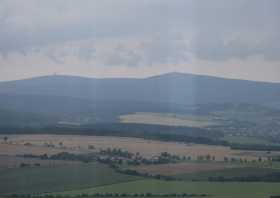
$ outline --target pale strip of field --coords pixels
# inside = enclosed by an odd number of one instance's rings
[[[197,163],[188,162],[184,163],[167,164],[151,165],[144,165],[133,167],[134,170],[136,170],[141,173],[147,173],[153,175],[164,175],[168,176],[175,175],[191,173],[198,173],[208,171],[222,170],[226,168],[227,168],[225,164],[219,163]]]
[[[244,151],[231,150],[229,147],[192,144],[188,144],[173,142],[167,142],[152,140],[148,140],[139,138],[119,137],[97,136],[66,135],[50,135],[46,134],[44,135],[7,135],[9,144],[0,144],[0,154],[7,154],[11,155],[24,154],[45,154],[43,153],[51,154],[64,151],[78,153],[84,153],[96,151],[100,149],[115,148],[119,148],[134,153],[138,152],[143,156],[148,158],[156,156],[163,152],[167,152],[182,156],[191,156],[194,160],[198,156],[204,156],[210,154],[211,156],[215,156],[216,160],[222,160],[226,157],[234,157],[252,159],[257,159],[256,152],[247,151],[245,156],[240,154]],[[51,148],[44,146],[47,143],[53,144],[56,148]],[[89,150],[87,145],[93,145],[96,150]],[[258,152],[258,156],[263,156],[266,152]],[[63,143],[63,147],[58,146],[61,141]],[[25,146],[26,143],[30,143],[30,146]]]
[[[122,115],[119,117],[121,123],[128,123],[149,124],[159,125],[174,126],[179,126],[198,127],[205,127],[216,124],[218,124],[214,122],[206,119],[192,117],[190,116],[180,116],[172,114],[153,113],[145,112],[139,112],[132,114]]]

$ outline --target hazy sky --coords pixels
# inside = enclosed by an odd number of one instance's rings
[[[96,77],[141,77],[174,71],[203,74],[227,77],[267,81],[280,81],[280,1],[274,0],[134,0],[0,0],[0,80],[8,80],[55,73]]]

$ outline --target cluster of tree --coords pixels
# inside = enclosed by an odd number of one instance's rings
[[[178,162],[184,159],[180,157],[180,156],[168,153],[169,152],[162,152],[159,156],[157,160],[155,160],[154,164],[159,164],[174,163]]]
[[[134,155],[134,154],[127,151],[123,151],[122,149],[112,148],[114,149],[108,148],[104,150],[102,150],[104,149],[100,150],[99,154],[104,155],[110,156],[121,157],[131,159]]]
[[[95,146],[93,145],[88,145],[88,149],[90,150],[94,150],[95,148]]]
[[[111,166],[117,166],[125,163],[129,165],[139,165],[143,164],[147,165],[156,164],[161,164],[174,163],[182,161],[191,160],[190,156],[186,157],[186,156],[181,157],[177,155],[171,154],[167,152],[162,152],[159,156],[149,159],[142,156],[138,153],[135,154],[124,150],[115,148],[111,149],[112,148],[108,148],[97,152],[86,154],[76,154],[65,152],[63,152],[51,155],[44,154],[40,155],[25,154],[23,157],[28,158],[35,158],[45,160],[64,160],[79,161],[88,163],[89,162],[96,161],[107,164]],[[207,157],[204,159],[208,159]],[[210,158],[213,159],[213,157]]]
[[[258,159],[254,159],[250,161],[248,159],[244,158],[227,157],[226,157],[224,157],[224,162],[236,162],[245,163],[254,162],[252,163],[261,162],[265,160],[261,157],[258,157]],[[268,159],[270,159],[269,157]]]
[[[124,161],[125,160],[121,159],[106,157],[98,157],[97,160],[98,162],[109,165],[111,168],[117,168],[119,164],[120,165],[124,163]]]
[[[150,197],[160,198],[165,197],[169,198],[182,197],[207,197],[210,195],[204,194],[184,193],[167,193],[163,194],[149,193],[103,193],[87,194],[86,193],[82,194],[73,196],[65,195],[50,195],[52,194],[46,195],[40,195],[20,194],[13,194],[9,196],[6,197],[11,198],[92,198],[98,198],[102,197],[106,198],[125,197]]]
[[[100,150],[98,153],[98,157],[97,160],[102,163],[104,163],[109,165],[112,167],[120,165],[125,163],[129,165],[138,165],[143,164],[144,161],[149,161],[149,160],[143,157],[138,153],[135,154],[124,150],[115,148],[111,149],[112,148],[108,148],[104,150]]]
[[[208,155],[203,156],[205,155],[201,155],[197,156],[197,160],[200,161],[215,161],[216,159],[217,158],[213,155],[212,157],[210,154],[206,154]]]
[[[63,160],[76,161],[80,161],[86,163],[97,161],[101,163],[107,164],[110,166],[119,165],[125,162],[127,163],[129,162],[133,163],[133,161],[137,161],[138,159],[131,157],[135,155],[126,151],[123,151],[119,149],[105,149],[107,150],[102,150],[99,152],[84,154],[77,154],[65,152],[61,152],[56,154],[50,155],[44,154],[40,155],[26,154],[22,155],[22,157],[27,158],[34,158],[44,160]]]
[[[8,142],[8,137],[6,136],[3,137],[3,142],[6,143]]]
[[[279,162],[280,160],[280,156],[275,156],[267,158],[271,161]]]
[[[37,167],[41,166],[41,164],[39,163],[29,164],[31,163],[22,163],[24,162],[20,163],[19,167],[21,168],[34,166]]]
[[[96,161],[97,157],[95,154],[76,154],[65,152],[61,152],[56,154],[50,155],[44,154],[40,155],[24,154],[23,157],[28,158],[35,158],[45,160],[66,160],[75,161],[79,161],[87,163],[92,161]]]
[[[166,152],[161,152],[159,156],[155,156],[152,158],[148,159],[143,157],[138,154],[136,154],[136,155],[132,160],[128,161],[128,164],[131,165],[139,165],[143,164],[147,165],[158,164],[162,164],[175,163],[185,161],[189,161],[192,159],[191,156],[181,156],[173,154]]]
[[[241,157],[238,161],[238,158],[232,157],[224,157],[224,162],[238,162],[239,160],[240,163],[244,163],[242,162],[246,163],[249,161],[246,159],[243,160]]]
[[[97,160],[96,159],[96,155],[94,153],[88,154],[76,154],[65,152],[60,152],[62,153],[55,154],[50,156],[49,159],[54,160],[64,160],[81,161],[87,163],[93,161]]]

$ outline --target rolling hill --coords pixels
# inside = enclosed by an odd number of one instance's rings
[[[5,82],[0,82],[0,113],[7,113],[7,111],[22,113],[32,118],[34,114],[43,116],[43,123],[47,123],[46,118],[52,117],[51,121],[73,122],[84,123],[116,122],[119,115],[134,112],[171,112],[180,113],[193,112],[193,107],[197,105],[204,107],[209,108],[209,104],[221,104],[232,103],[237,104],[241,103],[261,105],[273,105],[277,104],[280,98],[280,84],[218,78],[214,77],[189,74],[175,73],[169,73],[163,75],[140,79],[126,78],[107,78],[103,79],[56,75],[39,77],[29,79]]]
[[[124,78],[107,78],[103,79],[76,77],[70,76],[46,76],[23,80],[4,82],[0,82],[0,94],[21,95],[59,96],[85,99],[93,101],[112,101],[129,102],[127,101],[150,103],[164,103],[186,105],[214,103],[246,103],[269,104],[277,102],[280,98],[280,83],[275,83],[255,82],[251,81],[227,79],[189,74],[175,73],[166,74],[142,79]]]

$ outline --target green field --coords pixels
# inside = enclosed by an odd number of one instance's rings
[[[139,179],[139,177],[130,176],[117,173],[112,169],[104,165],[97,163],[91,163],[89,164],[78,165],[62,166],[64,167],[32,168],[4,169],[0,171],[0,194],[23,193],[40,193],[61,191],[86,188],[97,186],[112,184],[123,182],[131,181]]]
[[[213,171],[209,171],[197,173],[183,174],[176,176],[178,178],[188,181],[196,180],[203,181],[207,181],[209,177],[223,177],[229,179],[235,177],[245,177],[252,176],[259,177],[263,177],[270,174],[276,173],[280,173],[280,169],[268,168],[248,167],[241,167],[239,168],[229,168],[221,170]]]
[[[269,145],[273,146],[278,145],[280,144],[269,142],[271,141],[266,140],[262,138],[254,137],[238,136],[227,136],[227,135],[222,139],[230,143],[244,144],[255,145]]]
[[[186,182],[151,180],[142,180],[136,181],[111,185],[75,191],[67,191],[57,194],[70,195],[79,195],[83,193],[91,194],[96,193],[108,193],[106,192],[115,193],[148,193],[191,193],[199,194],[203,193],[211,195],[212,198],[268,198],[272,195],[280,195],[280,183],[251,183],[229,182],[224,183],[216,182]]]

